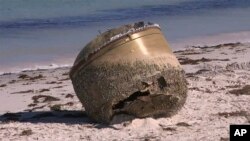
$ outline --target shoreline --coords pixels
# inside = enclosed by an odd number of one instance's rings
[[[194,36],[194,37],[170,41],[169,40],[170,47],[171,47],[173,51],[181,50],[185,49],[189,47],[196,46],[206,47],[207,46],[213,46],[218,44],[233,43],[241,42],[242,43],[249,43],[250,41],[249,36],[250,38],[250,31],[238,31],[240,32],[236,32],[222,33],[209,35],[199,36]],[[18,73],[22,71],[28,70],[45,69],[50,69],[62,67],[69,67],[73,65],[74,60],[77,55],[77,53],[76,53],[69,55],[69,54],[65,57],[55,58],[48,62],[48,61],[42,62],[44,61],[28,63],[26,62],[17,62],[7,66],[7,65],[2,64],[0,71],[0,75],[6,73]]]
[[[174,52],[186,73],[186,78],[188,82],[188,97],[184,106],[175,116],[157,119],[149,118],[135,119],[124,121],[125,115],[114,117],[113,122],[115,124],[105,125],[95,123],[88,118],[74,91],[68,75],[70,67],[66,67],[50,69],[44,69],[23,71],[19,73],[13,73],[0,75],[0,139],[19,140],[121,140],[218,140],[222,141],[229,140],[229,124],[250,124],[250,59],[250,43],[227,43],[217,45],[201,47],[199,46],[193,46],[179,50]]]

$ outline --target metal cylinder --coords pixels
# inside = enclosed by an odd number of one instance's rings
[[[155,117],[170,116],[176,113],[184,104],[187,96],[187,86],[184,72],[174,54],[173,54],[158,25],[154,24],[145,24],[143,22],[127,25],[112,29],[98,36],[94,40],[87,44],[79,54],[70,72],[70,76],[76,93],[85,108],[88,115],[96,121],[108,123],[114,115],[122,113],[128,114],[137,117],[146,117],[151,116]]]

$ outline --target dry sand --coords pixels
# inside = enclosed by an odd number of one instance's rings
[[[0,76],[0,141],[5,140],[59,140],[63,141],[68,140],[92,140],[96,141],[103,140],[143,140],[147,141],[152,140],[188,140],[192,141],[197,140],[210,141],[227,141],[229,137],[229,124],[250,124],[250,43],[233,43],[201,48],[199,47],[191,47],[184,50],[175,52],[183,67],[187,74],[188,86],[189,88],[188,97],[185,105],[179,113],[170,118],[164,118],[156,119],[150,118],[129,120],[123,122],[119,122],[124,116],[116,117],[113,125],[106,125],[95,123],[84,114],[84,109],[75,94],[70,80],[68,74],[69,68],[63,68],[44,70],[27,71],[14,74],[5,74]]]

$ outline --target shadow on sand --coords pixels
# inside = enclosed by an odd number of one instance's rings
[[[85,112],[81,111],[35,111],[31,112],[24,112],[10,113],[6,113],[2,115],[0,115],[0,121],[3,122],[9,122],[13,121],[18,122],[22,122],[41,123],[59,123],[74,124],[95,123],[90,119],[89,119]]]
[[[10,113],[6,113],[2,115],[0,115],[0,123],[17,122],[26,123],[24,122],[35,123],[62,123],[71,125],[74,124],[87,124],[92,127],[95,128],[110,128],[117,129],[112,126],[112,125],[121,123],[125,121],[128,121],[132,119],[132,117],[123,118],[119,118],[115,119],[112,123],[108,124],[104,124],[98,123],[90,119],[84,111],[35,111],[31,112],[24,112]]]

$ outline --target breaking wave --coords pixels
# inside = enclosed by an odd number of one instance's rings
[[[188,0],[168,1],[169,2],[157,0],[154,4],[151,0],[147,0],[143,3],[140,3],[129,0],[125,2],[118,2],[113,0],[109,0],[109,2],[100,1],[96,0],[91,2],[92,1],[86,1],[84,4],[80,1],[63,1],[55,3],[46,0],[42,2],[36,1],[31,2],[25,4],[24,0],[18,1],[16,2],[20,4],[13,4],[13,1],[1,0],[0,2],[2,6],[0,8],[0,29],[17,28],[50,28],[61,27],[88,26],[97,22],[102,22],[121,21],[127,19],[140,19],[153,17],[170,16],[180,16],[189,15],[195,13],[203,13],[209,11],[221,9],[234,8],[246,8],[250,7],[250,1],[246,0]],[[28,10],[27,9],[32,7],[34,5],[32,9]],[[20,5],[24,7],[16,7]],[[74,8],[70,8],[71,4]]]

